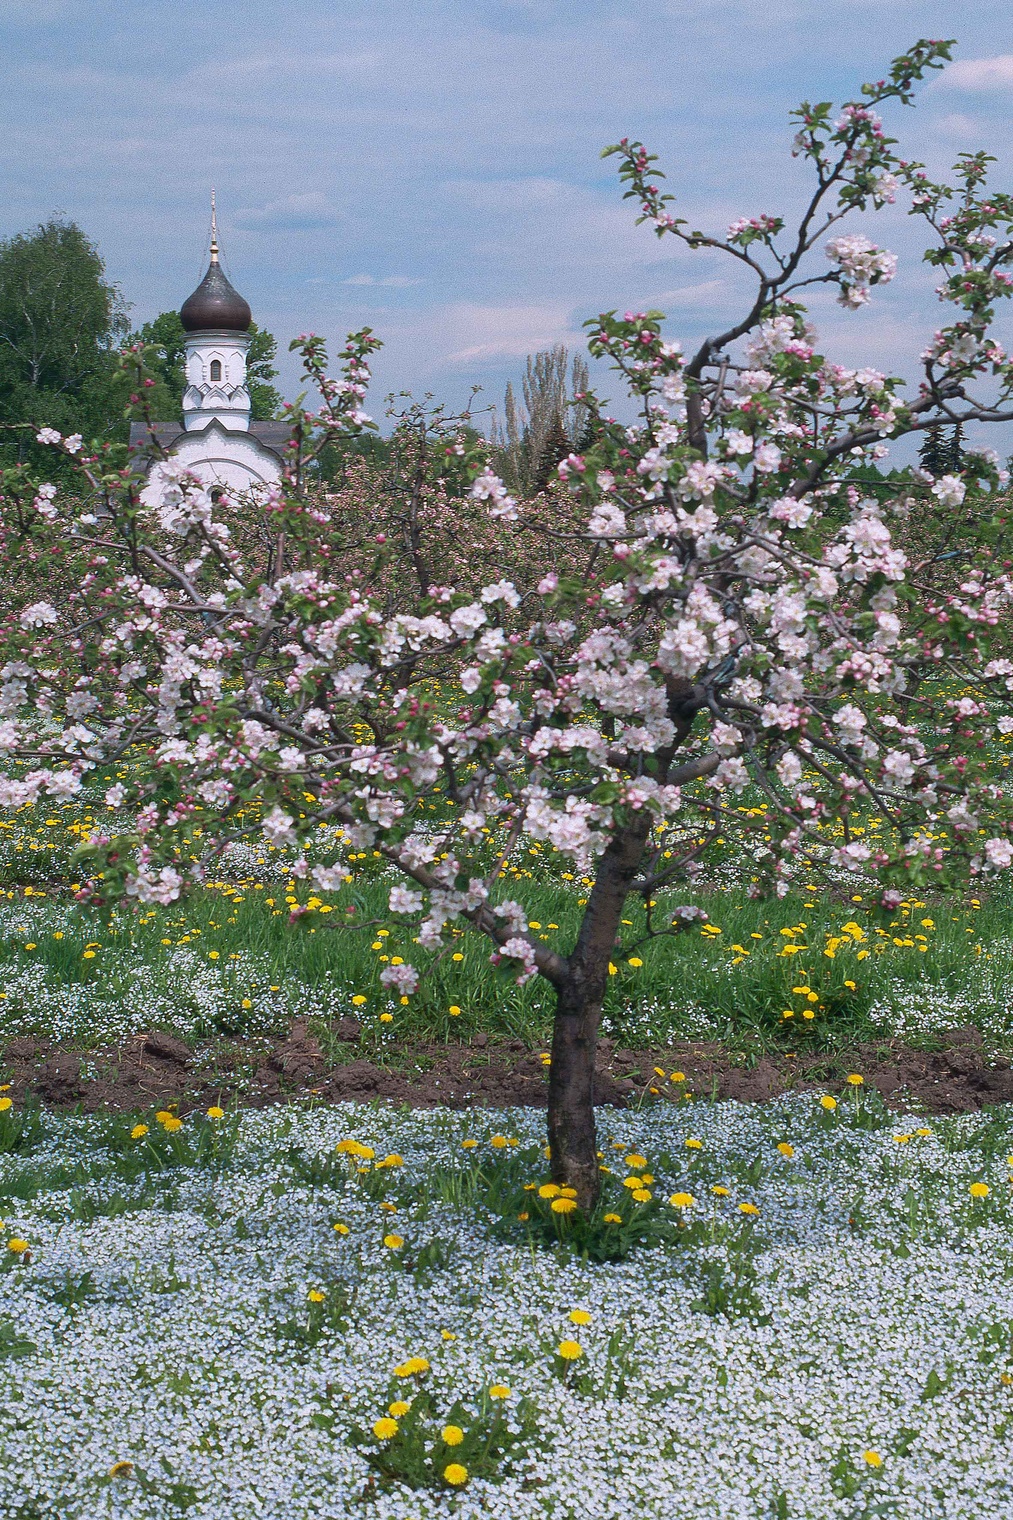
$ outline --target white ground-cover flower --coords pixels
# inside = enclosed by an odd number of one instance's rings
[[[195,1520],[328,1520],[358,1513],[369,1469],[347,1434],[386,1413],[393,1366],[424,1354],[440,1428],[458,1397],[470,1411],[483,1386],[506,1384],[508,1421],[524,1396],[537,1408],[538,1441],[503,1483],[470,1482],[453,1500],[459,1520],[572,1520],[575,1500],[590,1520],[760,1520],[778,1493],[799,1520],[844,1520],[873,1503],[906,1520],[980,1520],[1009,1512],[1011,1495],[999,1359],[988,1360],[990,1327],[1008,1324],[1007,1263],[1013,1244],[1009,1212],[990,1201],[1004,1185],[1013,1114],[998,1111],[998,1159],[988,1164],[969,1144],[980,1116],[857,1130],[840,1111],[829,1128],[812,1096],[749,1109],[730,1103],[648,1111],[603,1110],[602,1137],[647,1156],[662,1192],[691,1190],[701,1217],[738,1221],[741,1201],[760,1209],[750,1261],[766,1324],[691,1308],[710,1263],[726,1280],[735,1264],[726,1247],[661,1248],[603,1265],[538,1249],[489,1229],[480,1210],[441,1203],[434,1182],[470,1165],[461,1140],[475,1138],[483,1167],[497,1164],[487,1140],[498,1131],[529,1147],[536,1176],[542,1136],[538,1111],[409,1113],[352,1107],[248,1113],[224,1169],[181,1169],[125,1180],[107,1140],[111,1120],[47,1117],[42,1143],[30,1157],[0,1156],[0,1193],[41,1191],[5,1206],[5,1229],[32,1244],[32,1262],[0,1274],[0,1322],[32,1350],[3,1364],[0,1463],[19,1508],[69,1520],[170,1520],[184,1491]],[[302,1182],[291,1158],[300,1152],[325,1164],[347,1135],[405,1163],[385,1176],[400,1235],[414,1252],[438,1241],[446,1266],[418,1277],[382,1247],[386,1216],[372,1196],[335,1167],[331,1183]],[[371,1507],[379,1520],[446,1520],[445,1494],[395,1485]],[[573,1330],[567,1314],[578,1304],[592,1319],[578,1330],[590,1392],[559,1382],[547,1347]],[[311,1285],[329,1297],[347,1293],[351,1305],[314,1345],[291,1340]],[[685,1175],[686,1137],[702,1140],[701,1158],[731,1194],[724,1199]],[[58,1178],[69,1150],[94,1178],[71,1193]],[[979,1223],[967,1190],[978,1179],[994,1184]],[[846,1501],[834,1490],[841,1465],[857,1486]],[[109,1480],[110,1467],[125,1460],[143,1477]],[[128,1211],[102,1212],[114,1193]],[[89,1276],[76,1304],[66,1290]],[[920,1225],[910,1236],[911,1195]]]

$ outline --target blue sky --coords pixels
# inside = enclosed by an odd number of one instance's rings
[[[918,36],[957,36],[959,65],[924,91],[916,111],[895,110],[889,122],[911,155],[941,169],[961,148],[984,146],[998,156],[997,183],[1010,184],[1009,115],[1013,99],[1013,28],[990,0],[537,0],[248,0],[240,7],[209,0],[0,0],[0,49],[5,62],[0,173],[0,236],[20,230],[58,210],[77,220],[97,243],[137,322],[182,303],[206,263],[209,186],[217,185],[226,266],[260,321],[281,340],[310,329],[336,341],[349,328],[369,324],[385,339],[375,388],[429,390],[457,404],[475,381],[495,400],[528,352],[558,340],[577,344],[583,318],[610,307],[657,305],[670,312],[673,336],[718,330],[741,306],[742,290],[714,255],[690,255],[636,227],[600,147],[626,134],[659,151],[683,212],[711,231],[740,214],[793,209],[805,184],[789,153],[788,110],[802,98],[846,98]],[[882,216],[877,237],[902,255],[901,274],[871,308],[851,316],[826,303],[815,313],[833,356],[904,372],[939,318],[931,272],[919,267],[912,227],[899,208]],[[296,373],[286,357],[283,379],[293,395]]]

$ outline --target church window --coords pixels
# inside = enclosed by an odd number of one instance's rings
[[[210,380],[214,383],[222,380],[222,365],[220,360],[215,359],[210,362]]]

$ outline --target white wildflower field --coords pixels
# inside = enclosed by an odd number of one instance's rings
[[[547,1176],[541,1117],[529,1111],[450,1113],[294,1106],[243,1115],[36,1117],[0,1114],[20,1148],[0,1157],[0,1204],[7,1258],[0,1279],[2,1516],[30,1520],[377,1516],[386,1520],[438,1517],[792,1517],[974,1517],[1013,1515],[1008,1436],[1013,1418],[1013,1220],[1009,1176],[1013,1118],[1008,1111],[923,1122],[885,1113],[854,1086],[839,1101],[808,1095],[748,1109],[730,1103],[603,1113],[600,1129],[605,1185],[596,1231],[580,1239]]]

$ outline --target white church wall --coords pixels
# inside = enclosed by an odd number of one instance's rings
[[[259,444],[250,433],[226,432],[220,425],[213,425],[183,437],[172,447],[172,461],[183,465],[209,486],[219,486],[231,493],[263,492],[281,479],[281,467],[276,455]],[[152,468],[141,499],[154,506],[159,502],[164,484],[161,464],[157,463]]]

